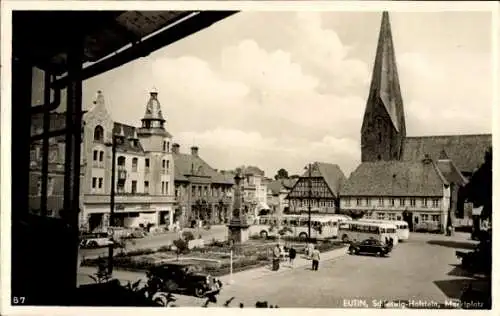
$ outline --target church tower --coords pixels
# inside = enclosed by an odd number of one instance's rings
[[[361,130],[361,162],[379,161],[400,160],[403,150],[403,146],[406,135],[406,130],[403,103],[400,88],[396,62],[389,17],[388,12],[383,12],[381,25],[371,82],[370,89]]]

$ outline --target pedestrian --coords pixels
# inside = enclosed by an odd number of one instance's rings
[[[273,250],[273,265],[272,270],[274,271],[278,271],[279,269],[280,262],[281,250],[278,243],[276,245]]]
[[[294,260],[296,256],[296,250],[292,247],[294,246],[291,246],[288,251],[289,257],[289,262],[291,267],[293,268],[294,266]]]
[[[320,258],[320,253],[318,249],[316,248],[313,249],[311,257],[312,261],[312,270],[314,271],[318,271],[319,264]]]

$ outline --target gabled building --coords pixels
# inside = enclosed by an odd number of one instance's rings
[[[438,231],[443,231],[448,220],[448,213],[452,199],[452,181],[459,183],[465,182],[460,173],[447,167],[446,172],[442,171],[443,166],[449,163],[444,160],[434,161],[428,157],[420,161],[402,162],[382,161],[366,162],[359,165],[342,187],[341,194],[341,210],[346,213],[361,213],[366,218],[396,220],[404,220],[413,224],[415,229]]]
[[[399,169],[412,163],[418,164],[425,160],[431,159],[449,184],[451,198],[446,218],[456,223],[456,218],[462,218],[467,217],[466,206],[463,189],[465,184],[475,169],[479,167],[483,161],[484,154],[492,144],[492,134],[472,135],[459,135],[408,137],[405,122],[403,103],[401,94],[395,53],[388,13],[383,12],[378,43],[369,94],[361,130],[361,158],[362,164],[358,169],[362,171],[366,168],[376,168],[370,163],[377,162],[389,162],[387,166],[388,170]],[[366,193],[363,187],[356,187],[360,182],[354,179],[348,193],[362,195]],[[408,186],[419,186],[418,182],[412,185],[411,181],[417,180],[408,174]],[[410,226],[419,218],[408,218]],[[381,181],[386,178],[380,178],[378,185],[385,187]],[[371,183],[373,179],[364,179]],[[366,171],[366,176],[372,173]],[[355,172],[354,177],[360,176]],[[362,166],[367,163],[369,167]],[[411,195],[409,190],[407,196]]]
[[[175,168],[175,195],[177,203],[174,217],[174,221],[179,221],[181,226],[189,226],[195,221],[204,221],[214,224],[219,224],[226,223],[230,220],[233,198],[233,189],[234,182],[232,174],[218,172],[202,159],[199,155],[199,148],[195,146],[190,148],[190,154],[185,154],[180,152],[180,144],[174,143],[172,149]]]
[[[271,208],[270,213],[280,215],[289,212],[289,205],[287,197],[293,187],[297,181],[297,179],[283,179],[273,180],[271,178],[267,185],[268,192],[267,197],[268,206]]]
[[[299,178],[286,197],[289,203],[289,213],[299,213],[308,211],[309,203],[313,212],[322,213],[337,213],[340,205],[340,190],[346,178],[344,174],[338,165],[334,164],[318,162],[315,162],[308,167],[306,172]]]
[[[84,116],[83,158],[87,162],[87,166],[81,188],[83,195],[83,209],[80,215],[80,223],[86,230],[105,229],[109,226],[120,226],[129,227],[170,225],[173,221],[173,214],[175,202],[174,193],[174,168],[171,147],[172,136],[165,128],[165,120],[162,113],[157,91],[152,91],[149,96],[141,127],[135,127],[113,121],[106,108],[103,94],[99,90],[96,100],[93,105]],[[116,144],[115,179],[115,216],[114,223],[110,223],[109,217],[110,211],[110,204],[112,161],[112,150],[113,138]]]
[[[269,211],[272,209],[268,206],[267,195],[267,182],[265,176],[265,172],[256,166],[242,166],[237,168],[234,172],[235,175],[237,170],[243,178],[241,183],[242,183],[243,210],[247,216],[252,217],[258,216],[258,215],[262,210]]]

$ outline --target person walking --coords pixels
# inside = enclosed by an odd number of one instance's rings
[[[296,257],[296,250],[292,247],[294,246],[291,246],[288,251],[289,261],[291,267],[293,268],[294,266],[294,260]]]
[[[278,244],[277,243],[273,250],[273,265],[272,270],[274,271],[278,271],[279,269],[280,262],[281,250]]]
[[[318,271],[319,264],[320,258],[320,253],[318,249],[316,248],[313,249],[311,257],[312,261],[312,270],[314,271]]]

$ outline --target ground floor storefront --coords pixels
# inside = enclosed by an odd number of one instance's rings
[[[228,223],[231,215],[230,208],[231,210],[231,205],[222,203],[209,203],[201,201],[203,202],[187,203],[178,205],[175,210],[173,218],[174,222],[179,221],[180,227],[190,227],[194,225],[205,224],[215,225]]]
[[[80,230],[86,231],[105,230],[110,226],[129,228],[140,228],[171,227],[174,222],[173,218],[174,214],[174,205],[170,204],[160,205],[162,204],[140,205],[116,205],[113,222],[110,221],[110,209],[109,204],[94,204],[92,205],[84,205],[82,212],[80,214]]]

